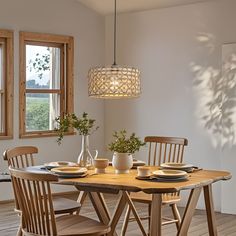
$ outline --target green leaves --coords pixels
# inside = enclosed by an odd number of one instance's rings
[[[58,135],[59,136],[57,140],[58,144],[61,144],[61,142],[63,138],[65,133],[69,131],[70,128],[75,128],[81,136],[82,135],[89,135],[96,131],[99,127],[99,126],[94,127],[96,120],[94,119],[89,119],[88,114],[84,112],[82,116],[82,118],[78,118],[74,113],[65,115],[64,118],[58,117],[55,120],[58,125],[58,128],[54,129],[57,131]]]
[[[112,134],[115,139],[116,140],[108,145],[109,150],[114,151],[120,153],[131,153],[131,154],[137,151],[139,151],[140,147],[145,145],[146,144],[139,139],[141,138],[136,137],[135,133],[132,133],[128,138],[127,136],[127,132],[126,130],[122,130],[120,131],[116,131]]]
[[[36,57],[34,61],[33,60],[29,60],[28,63],[28,67],[30,71],[33,71],[33,69],[38,76],[41,80],[43,76],[43,71],[47,71],[50,70],[50,62],[51,56],[48,52],[48,54],[42,54],[36,53]],[[48,47],[47,49],[49,51],[50,51]]]

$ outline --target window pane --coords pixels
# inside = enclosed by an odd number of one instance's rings
[[[60,89],[60,48],[43,46],[26,45],[26,89]]]
[[[41,131],[54,130],[55,124],[55,118],[60,115],[60,95],[56,94],[52,94],[32,93],[27,93],[26,96],[26,130],[27,132],[32,131]]]

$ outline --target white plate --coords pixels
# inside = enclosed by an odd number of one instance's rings
[[[161,166],[163,168],[171,169],[180,170],[193,168],[193,165],[192,164],[178,163],[172,162],[168,162],[166,163],[162,163]]]
[[[50,169],[52,170],[50,171],[59,175],[64,176],[62,175],[71,176],[69,175],[74,176],[83,175],[87,173],[87,169],[86,168],[76,167],[60,167],[56,168]]]
[[[147,180],[161,182],[176,182],[180,181],[179,182],[188,180],[189,178],[186,174],[186,176],[177,177],[173,178],[165,178],[154,175],[150,176],[146,176],[144,177],[138,176],[136,176],[136,179],[141,180]]]
[[[58,175],[60,179],[61,178],[83,178],[87,176],[87,173],[83,174],[72,174],[66,175],[68,174]]]
[[[187,172],[179,170],[157,170],[159,171],[154,171],[153,174],[154,175],[158,177],[165,178],[178,178],[187,176]]]
[[[78,166],[78,164],[73,162],[63,161],[59,161],[55,162],[45,163],[44,166],[48,169],[50,169],[60,167],[69,167]]]

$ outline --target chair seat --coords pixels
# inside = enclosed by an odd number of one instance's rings
[[[60,197],[53,197],[53,205],[55,214],[59,214],[70,213],[74,212],[80,208],[81,206],[81,204],[74,200],[69,199]]]
[[[133,192],[130,194],[131,200],[135,202],[139,202],[149,204],[152,202],[152,194],[147,194],[143,192]],[[180,201],[180,197],[179,195],[163,194],[162,195],[162,203],[165,204],[169,204],[176,203]]]
[[[69,236],[67,235],[74,236],[95,236],[104,235],[110,231],[110,226],[104,224],[89,218],[83,216],[77,215],[64,215],[56,218],[56,221],[58,236]]]

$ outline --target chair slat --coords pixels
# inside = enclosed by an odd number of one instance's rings
[[[16,155],[16,158],[15,156],[16,160],[20,159],[21,167],[25,167],[24,160],[23,156],[21,154],[18,159]],[[18,167],[19,169],[19,166]]]
[[[164,147],[164,155],[163,162],[166,162],[166,154],[167,144],[165,142]]]
[[[14,157],[15,163],[16,163],[16,167],[19,168],[20,167],[19,163],[18,158]]]
[[[35,207],[36,215],[38,215],[39,216],[37,220],[38,221],[37,228],[37,234],[42,234],[41,227],[40,228],[41,222],[40,213],[39,200],[37,192],[37,187],[35,181],[33,181],[33,191],[34,195]]]
[[[41,184],[42,190],[43,195],[42,196],[43,200],[44,212],[46,220],[45,219],[46,231],[49,236],[50,234],[49,213],[47,202],[47,195],[44,182],[42,180]]]
[[[35,206],[35,198],[33,194],[30,181],[27,181],[28,187],[27,185],[28,189],[29,196],[31,200],[30,203],[29,201],[32,217],[32,224],[34,232],[38,232],[37,227],[37,218]]]
[[[159,152],[158,165],[160,165],[161,158],[162,154],[162,144],[159,144]],[[157,147],[157,142],[156,145]],[[156,157],[155,156],[155,158],[156,158]],[[155,164],[154,163],[154,165],[155,165]]]
[[[180,161],[181,162],[183,162],[183,158],[184,150],[184,146],[182,146],[181,156]]]
[[[44,223],[43,223],[45,220],[45,216],[43,206],[43,200],[41,196],[42,196],[40,185],[39,181],[38,183],[37,181],[36,183],[38,194],[39,204],[40,208],[39,221],[41,224],[40,223],[41,232],[42,230],[43,234],[46,234],[46,228]]]
[[[148,160],[148,165],[151,165],[151,154],[152,144],[150,141],[149,145],[149,149]]]
[[[178,162],[179,164],[180,160],[180,147],[181,149],[180,145],[177,145],[178,148],[176,149],[178,149],[177,154],[177,158],[176,162]]]
[[[168,158],[168,162],[171,162],[171,158],[172,148],[172,144],[170,144],[169,147],[169,153]]]
[[[26,165],[27,167],[30,166],[29,161],[28,155],[27,154],[23,155],[25,156]]]
[[[53,205],[51,204],[49,204],[50,218],[50,219],[52,223],[51,225],[52,229],[52,235],[56,235],[57,234],[56,223],[54,215]],[[47,184],[46,188],[47,186],[48,195],[48,199],[49,203],[52,202],[52,196],[49,182],[45,183]]]
[[[174,149],[172,158],[172,162],[176,162],[175,158],[176,156],[176,144],[174,144]]]
[[[154,164],[152,165],[156,165],[156,155],[157,147],[157,143],[155,143],[154,153],[153,162]]]

